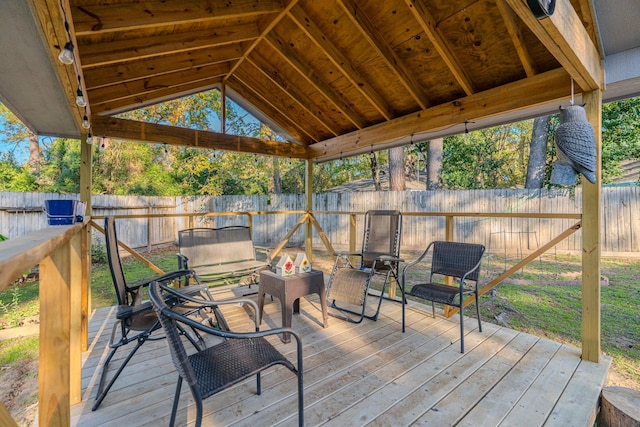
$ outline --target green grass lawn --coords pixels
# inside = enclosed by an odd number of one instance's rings
[[[496,291],[481,298],[481,313],[484,321],[504,324],[515,329],[579,347],[581,338],[581,288],[573,282],[580,279],[580,257],[567,255],[552,255],[531,263],[511,277],[516,284],[510,284],[509,279],[497,287]],[[637,310],[640,305],[640,260],[602,259],[601,275],[610,281],[601,288],[601,303],[602,351],[613,358],[612,370],[620,384],[640,390],[640,323]],[[0,293],[0,328],[12,327],[23,319],[38,315],[38,282],[27,282]],[[92,304],[94,308],[115,305],[116,300],[108,266],[104,263],[93,265],[92,274]],[[152,277],[156,274],[149,268],[132,257],[123,259],[123,267],[129,281]],[[166,272],[178,268],[174,248],[148,254],[148,259]],[[505,260],[499,257],[486,261],[482,271],[485,280],[504,269]],[[334,259],[321,252],[314,260],[315,266],[329,273]],[[543,284],[546,280],[556,282],[565,280],[570,284],[560,285]],[[476,310],[472,308],[465,313],[473,317]],[[514,264],[514,260],[507,260],[507,264]]]

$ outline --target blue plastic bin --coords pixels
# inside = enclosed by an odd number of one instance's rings
[[[76,210],[77,200],[45,200],[45,208],[47,215],[49,225],[69,225],[76,222]]]

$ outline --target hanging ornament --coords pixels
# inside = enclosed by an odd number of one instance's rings
[[[577,174],[582,173],[589,182],[596,184],[596,150],[594,129],[587,119],[584,106],[572,105],[568,107],[560,107],[560,123],[555,134],[555,141],[558,160],[554,163],[551,178],[551,183],[565,185],[575,185]]]

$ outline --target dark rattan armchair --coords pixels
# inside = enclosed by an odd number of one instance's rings
[[[482,328],[480,315],[478,293],[478,284],[481,260],[485,250],[484,245],[454,242],[437,241],[431,243],[418,259],[406,264],[402,272],[402,296],[403,300],[402,315],[402,331],[405,332],[405,296],[406,288],[409,284],[408,274],[431,253],[431,271],[427,282],[421,281],[414,283],[407,294],[420,299],[431,301],[433,314],[435,318],[435,302],[459,308],[460,316],[460,330],[461,352],[464,353],[464,317],[463,312],[465,295],[474,295],[476,304],[479,330],[481,332]],[[458,279],[458,284],[452,285],[435,282],[434,276],[444,277],[448,276]]]
[[[118,301],[117,318],[112,330],[109,343],[110,350],[103,364],[95,402],[92,408],[95,412],[132,357],[147,340],[157,340],[165,338],[160,334],[153,333],[161,327],[149,301],[143,302],[143,295],[152,280],[146,280],[131,284],[127,283],[119,254],[117,237],[114,218],[106,217],[104,223],[105,238],[108,260],[114,286]],[[217,308],[203,307],[200,303],[213,300],[206,286],[197,284],[197,278],[192,270],[177,270],[152,279],[165,284],[174,283],[179,283],[184,286],[180,291],[194,297],[195,302],[191,302],[187,304],[178,304],[175,300],[167,302],[171,305],[178,305],[179,310],[184,314],[202,316],[213,323],[213,318],[218,327],[226,328],[226,323],[221,313]],[[130,343],[135,343],[110,380],[105,384],[111,361],[118,349]],[[197,347],[203,345],[198,340],[198,333],[185,334],[192,340],[192,344]],[[189,286],[193,281],[196,285]]]
[[[366,213],[362,248],[361,252],[344,252],[336,253],[336,260],[328,283],[327,298],[331,307],[339,310],[342,314],[328,313],[333,316],[357,323],[361,322],[365,318],[377,320],[385,290],[389,284],[391,277],[395,280],[394,286],[399,286],[399,264],[402,260],[399,257],[402,228],[402,216],[400,212],[395,210],[371,210]],[[375,274],[384,275],[384,280],[375,313],[366,315],[366,301]],[[352,263],[351,258],[356,258],[358,262]],[[360,316],[355,319],[348,315]]]
[[[166,303],[167,295],[184,300],[192,300],[157,282],[150,286],[150,298],[159,319],[164,329],[174,365],[179,375],[173,405],[170,425],[174,426],[183,379],[188,384],[196,405],[196,427],[202,424],[203,400],[236,384],[254,375],[257,377],[257,395],[261,394],[260,372],[275,365],[283,365],[296,375],[298,380],[298,421],[300,426],[304,425],[303,406],[303,393],[302,342],[298,335],[289,328],[280,328],[259,332],[257,304],[250,299],[237,299],[229,302],[236,303],[240,302],[253,306],[256,332],[250,333],[236,333],[208,327],[171,309]],[[185,326],[189,326],[203,333],[224,338],[223,341],[188,355],[180,338],[179,329]],[[297,368],[263,337],[283,333],[289,333],[295,338],[297,345]]]

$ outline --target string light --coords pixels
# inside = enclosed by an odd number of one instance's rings
[[[469,140],[470,138],[468,126],[469,123],[474,123],[476,122],[471,122],[467,120],[465,120],[464,124],[465,128],[465,132],[464,136],[465,140]]]
[[[67,35],[67,41],[64,46],[62,50],[58,53],[58,58],[62,63],[66,65],[70,65],[74,63],[74,46],[71,40],[71,36],[69,23],[67,19],[66,11],[63,4],[61,0],[60,5],[63,14],[64,24]]]
[[[86,140],[86,142],[88,145],[92,145],[94,141],[94,140],[91,133],[88,133]]]
[[[82,128],[87,129],[87,130],[91,128],[91,125],[89,120],[86,114],[83,117],[82,123],[81,124]]]

